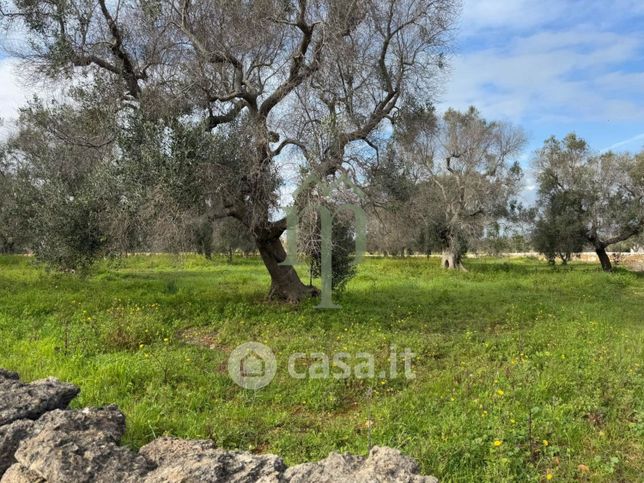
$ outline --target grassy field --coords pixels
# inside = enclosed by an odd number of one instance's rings
[[[52,375],[75,383],[83,389],[74,406],[118,404],[128,418],[127,444],[137,447],[165,433],[192,438],[210,438],[223,447],[281,454],[289,465],[326,456],[331,450],[365,454],[370,444],[394,446],[417,459],[423,471],[447,481],[639,481],[644,471],[644,377],[644,276],[622,270],[604,275],[596,265],[574,264],[568,269],[555,270],[536,260],[467,259],[469,273],[442,272],[436,259],[367,259],[340,299],[341,310],[316,310],[313,303],[294,308],[265,301],[269,278],[257,259],[237,259],[233,264],[194,257],[139,256],[99,266],[89,277],[48,273],[26,257],[0,257],[0,366],[15,370],[28,380]],[[287,356],[294,352],[369,352],[375,355],[379,369],[387,367],[390,345],[415,351],[415,379],[292,379],[286,371]],[[227,375],[227,356],[238,344],[252,340],[268,344],[277,355],[279,369],[274,382],[256,393],[236,386]]]

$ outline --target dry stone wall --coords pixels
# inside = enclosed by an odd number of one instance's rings
[[[0,483],[87,483],[91,482],[108,483],[118,482],[169,483],[226,482],[297,483],[312,482],[365,483],[384,482],[436,483],[435,477],[418,475],[418,467],[412,459],[404,456],[397,450],[385,447],[373,447],[367,457],[333,454],[322,461],[302,464],[288,468],[279,456],[217,449],[210,441],[198,441],[164,437],[153,441],[136,452],[119,444],[126,427],[125,417],[116,406],[70,410],[67,406],[80,391],[76,386],[51,378],[30,383],[20,381],[18,374],[0,369]]]

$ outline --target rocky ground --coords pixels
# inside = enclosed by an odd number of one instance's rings
[[[77,387],[51,378],[26,384],[21,382],[17,374],[0,369],[0,483],[89,482],[142,482],[151,483],[180,482],[262,482],[266,483],[341,482],[353,483],[396,482],[433,483],[438,481],[434,477],[418,475],[418,468],[415,462],[394,449],[374,446],[367,457],[333,454],[321,461],[303,464],[288,468],[278,456],[268,454],[264,455],[218,449],[209,441],[195,441],[164,437],[153,441],[136,452],[119,444],[126,427],[124,415],[114,406],[68,410],[68,405],[79,392]]]

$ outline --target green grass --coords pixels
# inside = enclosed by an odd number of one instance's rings
[[[269,278],[258,260],[238,258],[233,265],[191,257],[140,256],[98,267],[89,277],[48,273],[25,257],[0,257],[0,366],[19,371],[26,380],[52,375],[79,385],[82,391],[74,406],[118,404],[128,418],[127,444],[137,447],[164,433],[190,438],[212,438],[218,446],[281,454],[289,465],[324,457],[333,450],[365,454],[370,444],[394,446],[418,460],[423,472],[436,475],[444,481],[543,481],[549,473],[554,481],[637,481],[644,471],[644,398],[642,370],[644,339],[644,277],[621,270],[609,275],[600,272],[595,265],[573,264],[569,270],[555,270],[536,260],[467,260],[469,273],[445,273],[434,259],[367,259],[341,299],[341,310],[317,310],[312,302],[296,308],[265,301]],[[286,371],[287,356],[294,352],[369,352],[375,354],[378,368],[386,368],[391,344],[415,351],[415,379],[292,379]],[[251,340],[267,343],[276,353],[280,370],[272,384],[256,393],[239,388],[227,377],[227,354],[239,344]]]

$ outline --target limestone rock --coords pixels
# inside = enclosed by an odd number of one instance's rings
[[[245,452],[227,451],[215,448],[211,441],[192,441],[173,438],[160,438],[141,448],[140,453],[156,465],[157,469],[147,475],[143,482],[150,483],[226,482],[235,483],[255,482],[264,483],[278,483],[282,481],[281,477],[286,467],[281,459],[273,455],[257,455]]]
[[[145,458],[124,447],[117,446],[125,428],[125,418],[114,405],[103,409],[86,409],[79,411],[65,411],[57,410],[48,413],[34,423],[33,435],[22,442],[15,454],[16,463],[2,478],[2,483],[13,483],[19,481],[74,482],[82,483],[97,482],[138,482],[149,471],[153,468]]]
[[[294,483],[314,482],[319,483],[437,483],[438,479],[428,476],[418,476],[418,465],[410,458],[404,456],[397,450],[385,447],[373,447],[367,458],[332,453],[328,458],[316,463],[307,463],[289,468],[284,475],[285,482]]]
[[[4,426],[0,426],[0,477],[4,474],[7,469],[16,462],[14,455],[18,448],[21,441],[33,435],[35,422],[29,420],[19,420]]]
[[[268,454],[263,455],[219,449],[210,441],[195,441],[172,438],[160,438],[143,447],[138,453],[119,445],[126,428],[125,418],[115,405],[96,409],[69,410],[65,409],[79,391],[75,386],[50,379],[25,384],[20,382],[17,374],[0,369],[0,483],[114,483],[200,483],[204,482],[223,483],[437,483],[436,478],[418,475],[418,467],[414,461],[391,448],[374,447],[366,458],[357,456],[333,454],[318,463],[306,463],[288,469],[279,457]]]
[[[46,481],[36,474],[28,470],[20,465],[17,464],[10,467],[8,471],[4,475],[4,477],[0,481],[4,482],[17,483],[46,483]]]
[[[79,392],[78,388],[72,384],[64,383],[52,378],[33,382],[28,385],[11,376],[15,375],[4,370],[0,377],[0,427],[21,419],[28,419],[35,420],[45,413],[57,409],[64,409]]]

